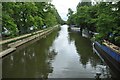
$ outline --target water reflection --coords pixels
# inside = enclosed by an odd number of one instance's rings
[[[61,26],[61,31],[59,31],[57,30],[45,38],[37,41],[33,43],[28,46],[25,46],[18,49],[18,50],[4,58],[3,59],[3,78],[17,77],[17,78],[21,77],[21,78],[25,77],[23,78],[95,78],[96,73],[99,72],[101,73],[101,77],[103,78],[107,77],[103,75],[109,74],[109,70],[99,58],[98,56],[93,53],[91,44],[90,40],[81,36],[75,32],[68,31],[68,26],[66,25]]]
[[[51,66],[51,60],[53,60],[56,54],[54,50],[53,50],[49,52],[49,49],[53,42],[56,37],[58,36],[57,33],[58,29],[57,31],[53,32],[49,38],[49,36],[46,38],[40,40],[30,45],[19,49],[13,53],[9,55],[8,56],[3,58],[3,64],[2,62],[3,70],[3,75],[2,73],[3,78],[20,78],[18,77],[24,78],[22,77],[27,78],[46,78],[48,77],[48,73],[50,73],[54,70],[53,69]]]
[[[75,44],[77,52],[80,56],[80,61],[85,68],[87,63],[88,65],[90,63],[92,66],[93,67],[95,68],[97,64],[101,64],[101,60],[96,56],[98,55],[93,54],[93,52],[90,40],[86,38],[79,35],[79,32],[78,34],[75,32],[71,32],[69,33],[70,37],[69,40],[71,41],[75,41]]]
[[[78,53],[80,56],[80,61],[82,64],[84,68],[92,66],[90,67],[92,67],[97,71],[94,72],[93,70],[94,73],[98,73],[102,74],[102,78],[110,78],[111,74],[110,76],[110,72],[108,66],[107,67],[103,61],[102,63],[102,59],[101,61],[98,56],[95,54],[94,54],[92,49],[91,42],[88,38],[84,37],[83,38],[80,34],[73,31],[69,31],[69,35],[70,35],[69,41],[75,41],[75,45]],[[91,66],[88,66],[89,65]]]
[[[53,47],[56,52],[58,52],[58,53],[55,58],[53,62],[52,63],[53,69],[53,73],[49,74],[49,78],[95,78],[96,73],[99,72],[102,74],[101,78],[106,78],[106,77],[102,71],[103,69],[105,70],[109,70],[106,68],[102,68],[104,66],[102,61],[100,60],[98,56],[94,54],[92,48],[90,40],[81,36],[75,32],[74,32],[69,31],[68,33],[68,26],[65,25],[61,27],[61,32],[60,30],[58,38],[54,41],[52,48]],[[98,66],[102,66],[102,67],[98,67]],[[107,76],[109,74],[108,72]]]

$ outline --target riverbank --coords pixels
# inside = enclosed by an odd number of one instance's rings
[[[41,37],[41,38],[48,35],[49,34],[55,29],[59,26],[57,24],[56,26],[48,28],[47,28],[43,30],[38,31],[31,34],[32,33],[28,34],[18,37],[14,38],[3,41],[0,42],[0,44],[7,44],[7,45],[9,48],[5,50],[4,49],[1,53],[0,51],[0,58],[1,58],[6,55],[16,50],[16,48],[32,40],[38,38],[36,37]]]
[[[27,34],[17,37],[5,40],[1,40],[0,43],[0,45],[12,42],[13,41],[14,41],[24,38],[28,37],[32,35],[33,35],[44,32],[45,31],[53,27],[48,27],[50,28],[47,28],[43,30],[39,30],[39,31]],[[57,26],[58,26],[58,25],[57,24]],[[56,26],[55,25],[55,27],[56,27]]]

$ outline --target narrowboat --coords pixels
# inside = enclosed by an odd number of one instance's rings
[[[103,60],[104,60],[104,61],[109,67],[112,73],[115,77],[115,78],[120,76],[120,53],[118,53],[113,50],[105,45],[98,43],[100,42],[95,41],[94,43],[93,41],[93,50],[96,54],[97,53],[98,56]]]

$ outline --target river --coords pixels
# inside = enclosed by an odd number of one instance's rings
[[[3,58],[2,63],[2,74],[3,78],[95,78],[96,74],[97,73],[101,73],[101,78],[108,78],[111,76],[109,68],[108,68],[105,64],[97,55],[98,54],[93,53],[91,42],[88,38],[80,36],[79,33],[78,33],[74,31],[68,31],[68,27],[67,25],[63,25],[60,29],[53,32],[49,35],[41,39],[37,39],[19,47],[16,51],[10,54]]]

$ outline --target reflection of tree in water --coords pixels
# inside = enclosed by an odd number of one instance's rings
[[[48,56],[49,60],[54,60],[55,56],[56,54],[57,56],[57,51],[56,53],[54,49],[48,53]]]
[[[3,77],[26,77],[30,78],[28,77],[48,78],[48,74],[51,73],[52,73],[53,69],[51,66],[50,60],[49,60],[50,58],[48,56],[48,52],[49,48],[52,44],[54,40],[58,34],[57,35],[57,31],[54,31],[54,32],[49,35],[51,36],[47,36],[45,40],[45,38],[38,41],[33,44],[30,45],[20,50],[18,50],[11,54],[5,58],[3,60]],[[54,51],[53,51],[49,53],[54,53]],[[54,58],[54,56],[50,57],[53,58]],[[11,57],[12,55],[12,59]]]
[[[69,41],[72,42],[70,41],[75,41],[75,43],[76,49],[78,53],[80,56],[80,61],[84,67],[85,69],[88,62],[89,63],[91,64],[91,67],[93,67],[98,70],[99,70],[103,77],[107,78],[108,80],[110,77],[110,73],[108,68],[104,63],[103,61],[102,63],[102,59],[101,61],[97,54],[93,53],[92,44],[91,46],[91,41],[88,39],[79,35],[79,32],[78,34],[75,32],[70,32],[69,35]]]
[[[86,65],[89,61],[90,62],[92,67],[96,67],[97,64],[100,64],[101,61],[100,60],[96,54],[94,54],[92,48],[90,40],[86,38],[79,35],[79,32],[78,34],[75,32],[70,32],[69,35],[70,36],[69,39],[71,41],[75,41],[75,45],[78,53],[79,53],[80,57],[80,62],[84,65],[82,66],[86,67]]]

